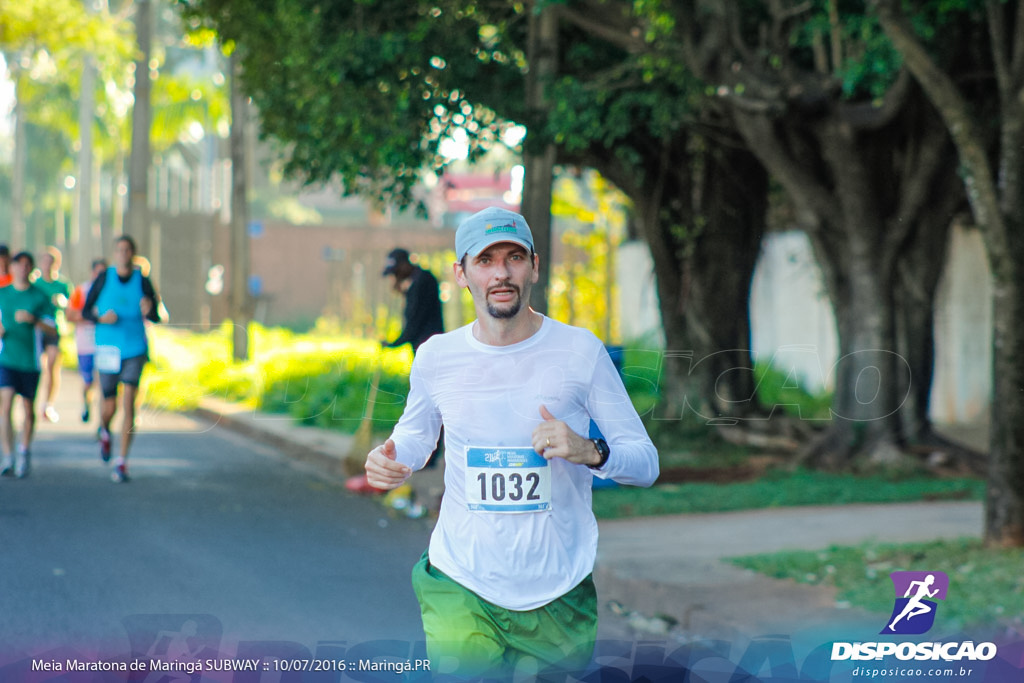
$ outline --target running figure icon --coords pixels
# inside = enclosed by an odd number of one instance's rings
[[[933,627],[939,610],[939,602],[946,599],[950,581],[946,573],[938,570],[910,571],[892,571],[889,576],[893,583],[894,597],[893,609],[881,633],[886,634],[917,635],[925,633]]]
[[[921,601],[925,598],[933,598],[939,593],[939,589],[929,590],[936,580],[934,574],[928,574],[924,580],[911,582],[903,597],[909,599],[901,612],[889,625],[889,630],[894,631],[897,623],[904,618],[908,620],[915,616],[925,614],[932,611],[934,607]]]

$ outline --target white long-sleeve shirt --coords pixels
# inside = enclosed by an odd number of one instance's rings
[[[472,336],[473,324],[431,338],[419,348],[413,364],[407,406],[392,435],[399,461],[415,469],[421,468],[435,447],[441,425],[445,427],[445,491],[438,521],[429,543],[429,561],[456,581],[490,602],[516,611],[541,607],[571,590],[592,571],[596,555],[598,531],[590,500],[593,475],[622,483],[649,487],[658,476],[658,456],[601,341],[588,331],[544,318],[540,329],[527,340],[508,346],[489,346]],[[599,471],[555,457],[548,462],[532,451],[532,433],[541,421],[541,404],[578,434],[586,436],[592,418],[610,446],[611,456]]]

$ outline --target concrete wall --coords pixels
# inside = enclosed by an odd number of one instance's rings
[[[936,337],[936,360],[931,409],[934,420],[949,423],[986,422],[993,389],[992,382],[992,299],[993,287],[983,241],[979,231],[955,226],[951,235],[946,269],[939,286],[935,325]]]
[[[620,331],[622,340],[626,343],[639,343],[646,346],[663,347],[665,342],[658,302],[658,296],[653,263],[648,245],[642,241],[629,241],[621,244],[615,258],[618,295],[617,309],[620,313]]]
[[[811,390],[830,389],[831,369],[837,358],[838,341],[833,312],[822,281],[822,276],[806,235],[798,230],[766,235],[755,271],[750,304],[754,356],[772,363]],[[936,306],[936,362],[932,393],[931,418],[939,424],[973,424],[985,421],[992,394],[991,362],[992,286],[982,240],[978,231],[955,226],[952,231],[946,269],[940,284]],[[652,325],[658,314],[652,262],[647,248],[634,244],[619,254],[619,280],[623,338],[660,341]]]
[[[311,323],[323,314],[337,316],[350,327],[375,334],[374,314],[383,306],[399,313],[403,303],[380,274],[387,252],[398,245],[425,256],[447,293],[446,320],[449,330],[464,322],[459,290],[453,286],[449,265],[441,254],[453,248],[454,230],[423,225],[388,225],[372,221],[356,226],[300,226],[266,220],[250,227],[251,271],[259,290],[255,319],[269,325]],[[806,235],[796,230],[766,235],[755,271],[751,297],[753,349],[756,357],[772,363],[812,390],[827,388],[838,351],[835,322],[818,267]],[[991,282],[980,233],[957,226],[952,230],[946,271],[940,284],[936,314],[936,361],[931,415],[938,424],[972,423],[985,420],[992,391],[991,366]],[[175,324],[201,326],[222,321],[227,314],[227,290],[213,296],[204,289],[210,266],[227,262],[229,228],[212,217],[200,214],[159,214],[154,217],[158,234],[151,257],[154,279]],[[616,257],[622,340],[664,346],[652,263],[647,245],[639,241],[622,244]],[[224,283],[230,282],[230,272],[224,271]],[[555,261],[562,245],[556,245]]]
[[[789,374],[803,386],[815,391],[832,388],[831,369],[837,359],[838,340],[835,320],[819,268],[806,235],[801,230],[767,234],[762,241],[762,249],[754,273],[750,302],[752,336],[755,358],[760,362],[766,362]]]

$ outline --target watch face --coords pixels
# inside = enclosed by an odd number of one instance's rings
[[[610,450],[608,445],[605,440],[600,438],[593,440],[602,458],[608,457]]]

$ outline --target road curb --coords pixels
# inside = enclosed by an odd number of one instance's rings
[[[290,459],[316,466],[326,474],[343,480],[347,478],[344,468],[344,453],[335,453],[303,440],[293,438],[285,434],[256,425],[252,419],[248,419],[221,411],[209,405],[200,405],[190,411],[193,416],[272,447],[280,451]]]

